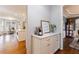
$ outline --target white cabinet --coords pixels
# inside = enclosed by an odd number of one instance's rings
[[[39,54],[48,54],[55,53],[60,47],[60,34],[58,33],[53,33],[55,34],[51,33],[50,34],[46,34],[42,36],[32,35],[32,53]]]
[[[32,47],[33,53],[40,53],[40,44],[41,46],[40,42],[41,40],[37,38],[33,37],[32,40],[33,38],[32,43]]]

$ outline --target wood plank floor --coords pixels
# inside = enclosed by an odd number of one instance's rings
[[[25,41],[22,41],[18,42],[18,47],[15,49],[2,50],[0,50],[0,54],[26,54],[26,48]]]
[[[70,42],[74,41],[73,40],[73,38],[65,38],[64,41],[64,49],[63,50],[59,50],[55,53],[58,54],[79,54],[79,50],[74,49],[70,47],[69,46]]]

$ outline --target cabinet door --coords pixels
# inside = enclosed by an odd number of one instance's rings
[[[48,49],[48,52],[49,54],[54,53],[55,43],[54,37],[52,35],[50,38]]]
[[[41,50],[40,49],[41,46],[40,41],[42,40],[35,37],[32,37],[32,53],[37,54],[39,54]]]
[[[59,46],[58,35],[55,35],[50,37],[51,41],[50,39],[50,44],[48,48],[48,53],[55,53],[56,51],[57,49],[58,51]]]
[[[55,51],[59,49],[59,44],[58,35],[56,35],[51,38],[53,41],[53,50],[54,52],[53,53],[57,52]]]
[[[42,50],[40,52],[44,54],[48,54],[55,53],[58,48],[59,48],[59,44],[58,35],[53,35],[55,36],[50,36],[45,38],[40,41],[41,46],[40,50]]]
[[[44,54],[48,54],[48,49],[50,38],[48,37],[44,38],[41,40],[41,53]]]
[[[35,53],[38,54],[36,53],[41,54],[47,54],[54,53],[58,50],[60,45],[59,43],[60,39],[59,41],[59,35],[53,35],[55,36],[51,36],[41,39],[34,37],[33,36],[32,43],[32,53]]]
[[[47,37],[41,40],[41,46],[42,44],[41,49],[41,53],[48,54],[54,53],[57,46],[54,44],[57,44],[57,42],[55,42],[55,40],[53,36],[48,36],[50,37]],[[56,46],[56,47],[55,48],[55,46]]]

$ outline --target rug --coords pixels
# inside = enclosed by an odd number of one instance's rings
[[[79,40],[74,39],[70,44],[69,46],[72,48],[79,50],[79,42],[76,42]]]

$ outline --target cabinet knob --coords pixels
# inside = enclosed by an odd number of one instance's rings
[[[47,46],[50,46],[50,44],[47,44]]]

